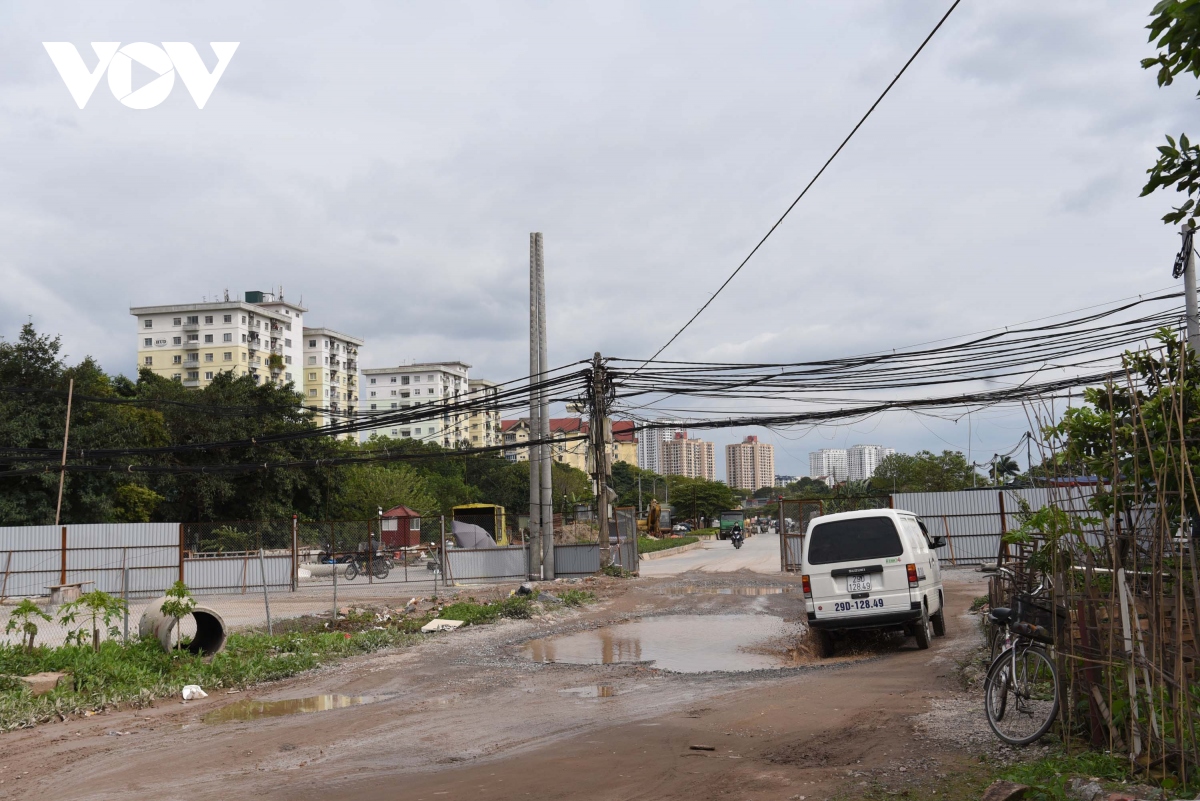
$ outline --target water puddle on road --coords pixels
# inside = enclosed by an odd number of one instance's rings
[[[559,694],[582,698],[608,698],[616,696],[616,690],[610,685],[597,685],[595,686],[589,686],[563,689],[559,690]]]
[[[793,592],[793,586],[759,586],[725,587],[684,586],[666,588],[666,594],[671,595],[714,594],[724,595],[759,596],[782,594]]]
[[[324,694],[304,698],[269,701],[248,699],[237,702],[208,713],[203,716],[203,722],[210,724],[253,720],[264,718],[324,711],[349,707],[369,703],[376,699],[364,696],[350,696],[335,694]]]
[[[534,640],[525,645],[525,653],[532,661],[577,664],[598,664],[650,662],[657,668],[679,672],[736,671],[783,668],[796,663],[789,652],[800,632],[798,626],[769,615],[678,615],[656,617],[563,636]]]

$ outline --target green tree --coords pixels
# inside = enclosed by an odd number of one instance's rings
[[[703,517],[709,522],[723,511],[727,511],[739,505],[737,496],[729,487],[722,483],[703,479],[678,476],[667,476],[670,492],[670,504],[673,510],[673,520],[692,520],[697,516]]]
[[[331,519],[342,520],[362,520],[373,519],[381,506],[384,510],[403,504],[425,515],[437,512],[437,501],[429,492],[424,479],[417,470],[402,463],[387,465],[355,465],[342,470],[338,491],[331,502],[330,511]]]
[[[940,455],[923,450],[914,455],[896,453],[885,457],[876,468],[871,484],[879,492],[916,492],[949,491],[971,488],[975,483],[976,473],[961,452],[945,450]]]
[[[1006,483],[1016,476],[1020,474],[1020,469],[1016,461],[1010,456],[1000,456],[996,455],[993,459],[990,472],[994,483],[998,485]]]
[[[1146,69],[1157,69],[1156,77],[1159,86],[1171,86],[1176,75],[1186,72],[1200,78],[1200,7],[1192,0],[1161,0],[1152,8],[1149,41],[1155,43],[1159,53],[1153,58],[1142,59],[1141,66]],[[1180,134],[1178,140],[1170,136],[1166,137],[1167,144],[1158,147],[1159,159],[1149,170],[1149,178],[1141,193],[1143,197],[1159,189],[1174,188],[1176,192],[1185,194],[1186,200],[1163,217],[1164,223],[1175,224],[1187,219],[1194,222],[1200,211],[1194,196],[1200,189],[1200,145],[1190,142],[1186,134]]]

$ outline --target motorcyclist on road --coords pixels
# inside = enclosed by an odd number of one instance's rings
[[[736,549],[740,549],[744,541],[744,536],[742,528],[740,525],[735,524],[730,532],[730,538],[735,548]]]

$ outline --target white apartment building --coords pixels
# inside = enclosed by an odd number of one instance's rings
[[[809,454],[809,475],[814,479],[824,480],[827,485],[831,487],[847,480],[849,475],[848,464],[848,451],[844,449],[822,449]]]
[[[665,475],[678,475],[715,481],[715,451],[713,443],[697,439],[689,439],[685,433],[677,433],[674,438],[659,443],[658,452],[659,472]]]
[[[469,391],[469,365],[461,362],[425,363],[362,370],[361,409],[368,415],[383,416],[392,415],[420,406],[443,406],[465,400]],[[362,432],[363,440],[373,434],[386,437],[419,439],[449,448],[469,444],[468,414],[446,410],[434,419],[408,424],[385,422]]]
[[[323,327],[304,327],[303,332],[303,393],[308,406],[321,409],[316,415],[317,423],[327,425],[354,421],[360,408],[359,365],[360,349],[364,343],[363,339]],[[345,439],[354,439],[357,435],[352,432],[339,437]]]
[[[764,487],[773,487],[775,482],[775,463],[772,445],[758,442],[758,436],[746,436],[742,443],[727,444],[725,449],[726,459],[727,486],[734,488],[745,489],[752,492]]]
[[[467,399],[472,403],[484,402],[482,408],[472,411],[468,416],[468,430],[470,446],[474,448],[494,447],[503,444],[501,428],[501,418],[497,398],[499,390],[495,382],[484,379],[469,379]]]
[[[660,464],[660,457],[661,443],[667,441],[675,439],[676,435],[682,434],[686,435],[685,421],[672,419],[661,419],[655,422],[662,424],[668,424],[666,428],[643,431],[639,434],[637,456],[639,468],[661,473]]]
[[[874,445],[855,445],[848,450],[848,473],[850,481],[862,481],[869,480],[874,474],[880,462],[887,456],[895,453],[895,449]]]
[[[247,292],[245,301],[228,300],[187,304],[132,307],[129,313],[137,318],[137,365],[164,377],[181,381],[185,386],[199,388],[207,385],[221,372],[251,376],[255,382],[300,383],[302,321],[307,309],[267,293]]]

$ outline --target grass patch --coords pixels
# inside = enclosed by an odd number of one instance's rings
[[[600,572],[604,575],[616,578],[631,578],[634,574],[630,571],[617,564],[610,564],[603,567]]]
[[[638,537],[638,550],[639,554],[649,553],[661,551],[684,546],[698,541],[698,537],[694,536],[686,536],[677,538],[655,539],[644,537]]]
[[[970,609],[971,612],[977,612],[989,602],[989,597],[985,595],[981,596],[978,596],[973,599]]]
[[[559,598],[563,605],[570,607],[576,607],[594,603],[597,599],[593,592],[585,590],[569,589],[561,594]]]
[[[156,699],[177,695],[184,685],[197,684],[209,691],[244,687],[256,683],[283,679],[311,669],[329,661],[384,648],[413,644],[421,638],[410,630],[417,624],[378,626],[339,620],[337,628],[325,629],[321,621],[309,618],[307,631],[294,622],[292,630],[272,636],[254,632],[230,634],[223,652],[206,659],[180,650],[166,654],[155,640],[138,640],[125,645],[112,640],[102,642],[98,653],[89,646],[40,647],[28,652],[18,646],[0,645],[0,732],[27,727],[62,716],[126,705],[146,706]],[[70,682],[36,699],[23,685],[16,686],[12,678],[44,671],[68,672]]]
[[[536,593],[531,596],[511,596],[501,601],[489,603],[480,603],[471,598],[445,606],[439,615],[441,619],[460,620],[466,625],[476,625],[492,623],[502,618],[525,619],[532,617],[533,611],[533,601],[536,597]]]

